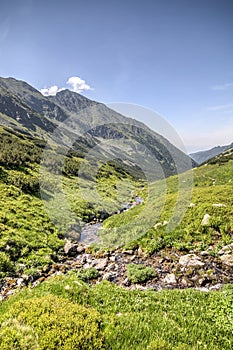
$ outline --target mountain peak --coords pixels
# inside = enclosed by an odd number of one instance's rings
[[[97,104],[97,102],[93,101],[82,95],[76,92],[72,91],[68,89],[65,89],[60,91],[54,96],[48,96],[49,100],[57,104],[62,107],[65,107],[69,112],[76,113],[85,108],[90,107]]]

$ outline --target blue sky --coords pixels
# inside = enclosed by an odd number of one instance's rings
[[[231,143],[233,137],[233,0],[90,0],[62,1],[10,0],[1,3],[0,22],[0,76],[7,77],[11,76],[26,81],[38,89],[48,89],[52,86],[75,89],[90,98],[104,103],[121,102],[137,104],[158,112],[173,126],[183,140],[189,152],[209,148],[216,145]],[[154,129],[153,117],[149,118],[139,117]]]

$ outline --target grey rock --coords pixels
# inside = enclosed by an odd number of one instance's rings
[[[104,280],[108,280],[108,281],[112,280],[113,276],[111,273],[107,272],[103,275],[102,279]]]
[[[225,254],[220,257],[220,258],[223,264],[228,266],[233,267],[233,254]]]
[[[193,254],[186,254],[188,255],[181,256],[179,260],[179,264],[185,267],[198,267],[204,266],[204,264],[197,255]]]
[[[222,289],[222,285],[223,284],[219,283],[215,285],[214,285],[209,288],[209,290],[215,291],[216,290],[221,290]]]
[[[17,286],[20,287],[24,284],[24,279],[22,278],[18,278],[17,281]]]
[[[71,256],[75,256],[77,253],[77,244],[72,243],[69,241],[67,241],[64,247],[64,251],[66,255]]]
[[[233,253],[233,243],[230,244],[225,246],[217,253],[220,255],[226,254],[230,254]]]
[[[208,226],[210,221],[210,215],[209,214],[205,214],[202,220],[202,224],[201,222],[202,226]]]
[[[104,270],[106,267],[108,263],[108,258],[103,258],[105,259],[97,259],[95,260],[96,262],[95,266],[97,270]]]
[[[123,254],[129,255],[133,255],[133,250],[127,250],[123,251]]]
[[[205,287],[197,287],[194,289],[204,292],[209,292],[209,289]]]
[[[79,245],[77,248],[77,253],[80,254],[84,253],[85,251],[85,247],[83,245]]]
[[[209,254],[209,252],[207,251],[201,251],[200,254],[202,256],[208,256]]]
[[[164,283],[170,285],[176,285],[177,283],[176,277],[174,273],[169,273],[171,274],[167,274],[163,280]]]

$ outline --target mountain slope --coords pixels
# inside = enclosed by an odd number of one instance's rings
[[[89,152],[93,147],[98,146],[100,154],[105,154],[107,158],[119,158],[123,161],[127,161],[134,165],[137,161],[136,156],[145,162],[145,167],[149,168],[151,165],[147,159],[150,155],[158,166],[162,168],[163,175],[168,176],[189,169],[191,165],[190,158],[163,137],[150,129],[142,123],[130,118],[128,118],[112,110],[103,104],[91,100],[79,94],[66,90],[60,92],[55,96],[46,97],[28,84],[24,82],[11,78],[0,78],[0,123],[17,129],[22,132],[28,132],[34,136],[46,139],[52,139],[58,144],[78,150],[82,149],[84,152]],[[116,141],[113,146],[111,142],[105,143],[106,140]],[[156,176],[160,176],[161,171],[159,169]],[[123,145],[117,141],[119,140],[123,141]],[[138,146],[143,146],[140,151]]]
[[[219,154],[210,159],[209,159],[203,164],[222,164],[227,162],[231,160],[232,162],[233,158],[233,148],[231,145],[231,147]]]
[[[191,152],[190,156],[196,163],[201,164],[214,157],[220,154],[226,150],[231,148],[233,147],[233,143],[229,144],[231,145],[219,146],[215,147],[211,149],[203,151],[192,153]]]

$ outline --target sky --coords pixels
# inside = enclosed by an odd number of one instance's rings
[[[135,104],[156,112],[174,128],[184,143],[188,153],[230,143],[233,138],[233,0],[59,0],[9,0],[1,1],[0,22],[0,77],[13,77],[27,82],[45,94],[53,94],[62,89],[67,88],[80,93],[91,99],[105,103],[118,103]],[[149,118],[141,114],[138,118],[156,131],[156,124],[153,119],[153,112]]]

